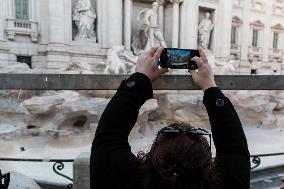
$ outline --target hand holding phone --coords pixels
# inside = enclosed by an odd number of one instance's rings
[[[162,53],[161,57],[160,58],[160,65],[162,68],[181,69],[185,69],[194,70],[198,69],[198,67],[195,62],[191,60],[192,58],[196,57],[200,57],[199,51],[198,50],[186,49],[169,48],[165,48]]]
[[[198,57],[193,58],[192,61],[196,62],[197,66],[198,66],[198,70],[189,70],[192,76],[192,78],[195,84],[200,87],[203,91],[205,91],[209,88],[213,87],[217,87],[211,67],[208,62],[208,60],[205,54],[201,49],[200,52],[200,58]]]

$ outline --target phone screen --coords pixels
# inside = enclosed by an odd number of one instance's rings
[[[166,48],[165,48],[162,53],[161,57],[160,58],[160,66],[164,68],[179,69],[187,69],[194,70],[198,69],[198,67],[195,62],[191,61],[192,58],[196,56],[199,57],[200,57],[199,51],[198,50],[186,49]]]

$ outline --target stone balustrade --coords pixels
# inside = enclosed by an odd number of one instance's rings
[[[239,45],[231,45],[231,55],[233,55],[237,58],[235,59],[240,59],[241,55],[241,46]]]
[[[269,61],[271,62],[275,62],[282,63],[283,57],[283,50],[281,49],[269,49]]]
[[[7,35],[9,40],[14,40],[16,35],[27,35],[31,37],[32,42],[38,42],[39,31],[38,22],[27,20],[21,20],[8,18],[6,19],[7,23],[7,27],[6,29]]]
[[[283,50],[281,49],[270,49],[270,55],[272,55],[278,57],[282,57],[283,53]]]
[[[250,61],[262,61],[263,55],[263,48],[259,47],[249,47],[248,58]]]

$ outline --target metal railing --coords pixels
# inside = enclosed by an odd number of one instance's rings
[[[65,168],[64,163],[73,163],[74,161],[74,159],[28,159],[10,158],[0,158],[0,161],[19,162],[35,162],[50,163],[54,163],[52,167],[53,172],[69,180],[72,184],[68,184],[67,187],[67,189],[72,189],[73,184],[73,179],[70,177],[60,172],[61,171]],[[5,186],[9,186],[7,185],[7,181],[9,184],[10,176],[11,175],[7,174],[1,177],[1,170],[0,173],[0,189],[5,188]],[[1,182],[3,180],[6,182]]]
[[[258,167],[260,166],[261,162],[261,158],[265,157],[280,156],[284,156],[284,152],[282,153],[277,153],[263,154],[251,155],[250,158],[251,156],[251,161],[253,165],[251,166],[251,170],[253,170]]]
[[[0,90],[116,90],[123,79],[129,77],[129,75],[83,75],[61,74],[0,74]],[[279,75],[275,76],[263,76],[257,75],[253,76],[247,75],[239,75],[237,76],[215,76],[215,79],[219,87],[223,90],[284,90],[284,76]],[[165,75],[153,83],[153,90],[199,90],[194,84],[191,77],[187,75]],[[53,171],[57,174],[73,182],[72,178],[61,173],[64,168],[64,163],[68,162],[72,162],[75,160],[60,160],[30,159],[22,159],[0,158],[0,161],[50,162],[54,162]],[[267,157],[284,155],[284,153],[275,153],[271,154],[262,154],[252,155],[251,158],[252,165],[251,170],[253,170],[261,165],[261,158]],[[68,188],[72,188],[72,183],[66,187]]]

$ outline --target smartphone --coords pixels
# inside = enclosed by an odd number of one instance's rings
[[[162,54],[160,58],[160,65],[162,68],[181,69],[185,69],[194,70],[198,69],[198,67],[195,62],[191,61],[191,59],[197,56],[198,57],[200,57],[199,51],[198,50],[188,49],[167,48],[166,48],[165,48],[162,53]]]

